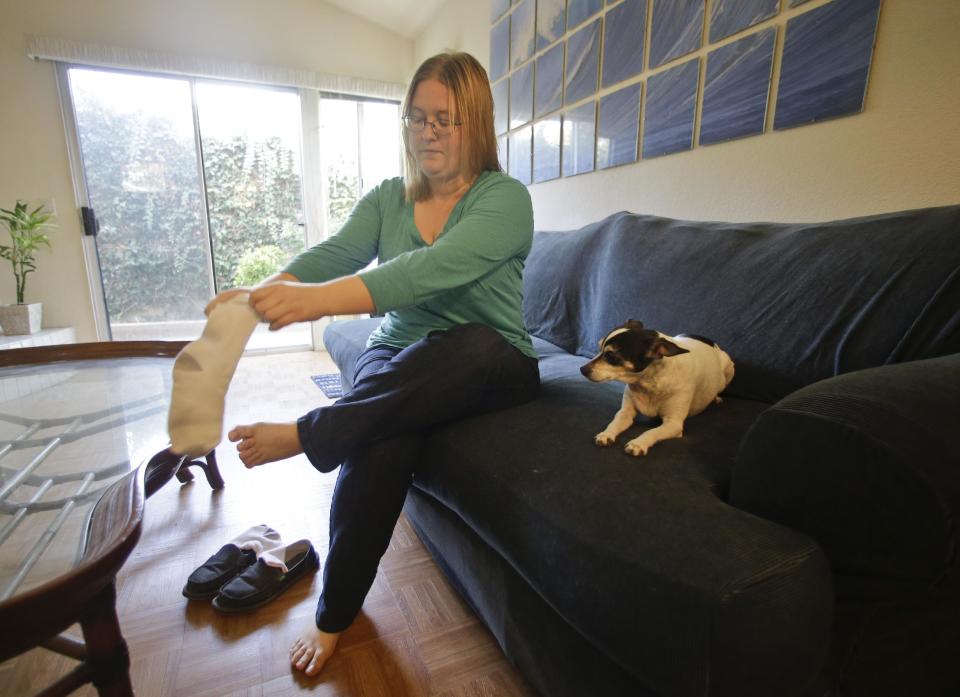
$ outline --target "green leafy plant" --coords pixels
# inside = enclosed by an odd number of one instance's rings
[[[278,271],[288,259],[288,255],[276,245],[267,245],[258,247],[247,252],[239,259],[234,280],[234,286],[254,286],[264,279]]]
[[[56,226],[50,221],[53,216],[43,204],[31,211],[24,202],[18,200],[13,210],[0,209],[0,219],[7,225],[12,243],[11,245],[0,245],[0,257],[10,261],[13,267],[16,283],[17,304],[23,304],[26,276],[36,270],[35,255],[42,245],[51,248],[47,232]]]

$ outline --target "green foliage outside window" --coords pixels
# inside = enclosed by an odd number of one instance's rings
[[[237,264],[237,270],[233,278],[235,286],[254,286],[278,271],[289,259],[282,249],[274,245],[268,245],[255,248],[245,253],[239,260]]]

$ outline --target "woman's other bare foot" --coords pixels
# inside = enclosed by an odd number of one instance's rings
[[[340,634],[336,633],[326,633],[313,626],[302,634],[293,645],[290,650],[290,657],[291,665],[294,669],[302,671],[308,676],[314,676],[318,674],[335,650]]]
[[[249,468],[302,454],[303,450],[300,442],[296,423],[269,423],[260,422],[250,425],[241,425],[233,428],[228,434],[229,441],[238,442],[237,448],[241,461]]]

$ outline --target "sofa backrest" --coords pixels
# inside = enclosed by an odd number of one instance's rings
[[[960,206],[947,206],[824,223],[794,224],[692,222],[622,212],[573,232],[536,232],[524,275],[524,318],[531,333],[576,354],[592,356],[600,339],[611,329],[629,319],[641,320],[646,326],[668,334],[687,333],[709,336],[730,354],[736,365],[736,377],[728,392],[771,402],[806,384],[851,370],[960,352]]]

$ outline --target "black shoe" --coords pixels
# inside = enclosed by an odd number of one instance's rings
[[[289,571],[285,574],[281,568],[269,565],[261,558],[235,578],[220,588],[212,603],[214,608],[223,613],[246,612],[260,607],[270,602],[281,594],[296,581],[319,568],[319,558],[309,540],[300,540],[281,549],[269,550],[272,554],[283,559]]]
[[[202,565],[191,573],[182,591],[183,595],[190,599],[204,599],[214,597],[223,585],[235,578],[241,573],[257,561],[257,553],[251,549],[240,549],[236,544],[228,543],[212,556]]]

